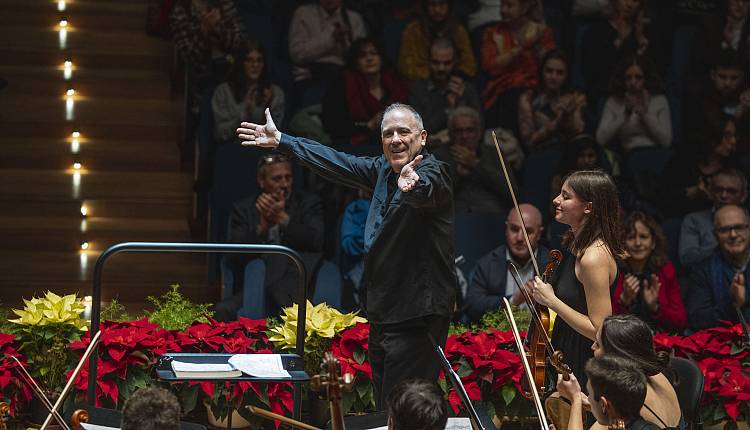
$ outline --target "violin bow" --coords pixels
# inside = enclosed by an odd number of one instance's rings
[[[250,412],[254,414],[270,420],[277,420],[292,427],[297,428],[304,430],[323,430],[318,428],[282,415],[269,411],[265,409],[254,406],[248,406]]]
[[[512,198],[513,203],[521,222],[523,235],[524,239],[529,251],[531,260],[533,264],[536,276],[541,277],[541,272],[528,236],[526,229],[526,224],[519,205],[511,182],[509,176],[507,168],[494,129],[491,133],[493,140],[500,162],[504,177]]]
[[[549,426],[546,419],[545,411],[541,403],[541,399],[536,387],[535,383],[528,360],[524,351],[525,351],[510,305],[507,298],[503,297],[504,309],[510,324],[516,345],[519,351],[519,355],[521,359],[524,371],[529,383],[529,387],[533,397],[534,403],[539,419],[540,425],[542,430],[548,430]]]

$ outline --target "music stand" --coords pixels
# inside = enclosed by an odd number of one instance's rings
[[[429,336],[444,370],[446,377],[452,384],[463,405],[469,413],[469,417],[473,422],[477,430],[486,430],[479,417],[476,410],[471,402],[467,393],[459,377],[453,369],[450,363],[447,359],[441,347],[437,345],[433,337]]]

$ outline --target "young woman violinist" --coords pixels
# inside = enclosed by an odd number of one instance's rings
[[[586,385],[584,367],[586,362],[592,355],[591,346],[601,322],[612,313],[611,297],[617,276],[616,258],[624,254],[620,229],[618,193],[615,184],[606,172],[594,170],[572,172],[564,181],[560,193],[553,201],[556,220],[571,227],[563,239],[571,254],[572,258],[565,258],[552,279],[553,286],[536,277],[528,286],[535,301],[557,313],[551,338],[552,346],[563,353],[564,361],[579,378],[582,387]]]

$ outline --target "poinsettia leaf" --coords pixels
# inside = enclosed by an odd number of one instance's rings
[[[456,372],[460,378],[464,378],[471,374],[474,370],[471,366],[467,364],[462,364]]]
[[[503,399],[504,400],[506,405],[510,405],[510,404],[516,396],[516,392],[515,388],[511,385],[506,385],[502,387],[501,392]]]
[[[353,351],[354,360],[355,359],[356,360],[358,364],[363,364],[367,357],[367,355],[365,351],[358,349],[357,349]]]
[[[344,391],[342,394],[342,401],[341,405],[343,414],[349,413],[354,405],[357,399],[357,394],[353,391]]]
[[[372,390],[372,385],[368,383],[360,383],[355,386],[355,389],[359,397],[365,397],[368,391]]]

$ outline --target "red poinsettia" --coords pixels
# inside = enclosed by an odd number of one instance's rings
[[[19,406],[31,400],[32,396],[31,388],[22,380],[19,374],[18,364],[9,357],[16,357],[25,367],[26,359],[18,351],[14,345],[15,336],[11,334],[0,333],[0,356],[2,359],[0,362],[0,399],[4,397],[9,400],[10,414],[14,416]]]

